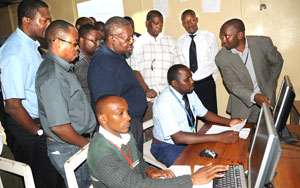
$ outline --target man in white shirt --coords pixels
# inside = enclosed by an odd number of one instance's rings
[[[129,64],[135,72],[138,79],[144,89],[146,93],[147,98],[154,98],[160,93],[168,86],[167,79],[167,72],[170,67],[174,64],[179,64],[184,62],[184,57],[180,53],[175,40],[169,36],[162,34],[163,22],[163,16],[159,11],[155,10],[150,10],[147,15],[146,22],[147,32],[142,35],[138,38],[134,44],[133,54],[128,61]]]
[[[167,74],[169,87],[158,97],[153,106],[153,119],[154,125],[153,134],[154,138],[151,147],[151,152],[154,157],[168,167],[172,165],[184,149],[187,144],[193,144],[207,142],[214,142],[233,143],[238,140],[238,132],[229,131],[213,135],[208,135],[196,134],[196,117],[203,117],[205,120],[219,124],[233,126],[242,121],[241,119],[229,119],[219,116],[214,113],[207,110],[194,92],[194,83],[190,69],[184,65],[180,64],[172,65]]]
[[[181,18],[182,24],[185,29],[187,33],[182,35],[178,40],[178,45],[183,55],[184,55],[186,64],[192,71],[195,88],[194,90],[203,104],[208,110],[213,112],[217,114],[217,110],[216,87],[215,82],[217,79],[219,72],[214,60],[219,48],[217,38],[214,34],[206,30],[202,30],[198,29],[198,18],[193,10],[188,9],[183,12]]]

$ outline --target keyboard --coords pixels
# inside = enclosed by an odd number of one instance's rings
[[[225,176],[221,178],[215,178],[213,181],[213,188],[247,188],[244,171],[244,169],[242,165],[229,165],[229,167],[228,171],[224,172],[218,172],[224,174],[225,174]]]

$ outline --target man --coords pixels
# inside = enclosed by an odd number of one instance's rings
[[[105,37],[104,32],[104,23],[101,21],[97,21],[96,23],[95,21],[95,26],[100,32],[101,37],[101,41],[103,41]]]
[[[74,72],[81,86],[87,97],[89,102],[91,102],[90,97],[90,92],[88,86],[87,78],[88,68],[90,64],[90,62],[94,53],[99,47],[101,38],[100,33],[96,27],[92,25],[88,24],[86,24],[79,28],[79,45],[80,49],[79,57],[78,61],[75,62],[74,68]]]
[[[190,176],[186,175],[185,176],[175,177],[172,171],[168,170],[160,170],[149,166],[143,159],[141,153],[137,150],[135,141],[130,132],[129,134],[130,118],[128,111],[128,106],[126,102],[123,98],[116,96],[108,95],[100,98],[97,102],[95,107],[96,115],[100,124],[100,128],[93,138],[89,147],[88,156],[87,160],[94,188],[104,187],[143,188],[158,187],[162,188],[166,187],[179,188],[190,188],[194,185],[207,183],[215,177],[221,177],[222,175],[216,172],[227,170],[227,167],[222,165],[206,166]],[[162,177],[165,179],[158,179]]]
[[[75,25],[76,29],[79,30],[81,26],[85,25],[86,24],[94,25],[94,21],[90,18],[86,17],[80,17],[76,20]]]
[[[126,61],[121,55],[122,54],[129,52],[133,49],[133,32],[130,23],[123,18],[119,17],[112,17],[105,23],[105,41],[95,53],[88,71],[88,83],[91,94],[92,105],[94,106],[95,102],[103,95],[112,94],[125,98],[129,106],[131,119],[130,130],[137,142],[138,148],[143,153],[143,133],[142,120],[146,105],[146,100],[145,93],[143,89],[134,74],[132,69],[129,66]]]
[[[206,30],[202,30],[198,29],[198,18],[193,10],[188,9],[183,12],[181,16],[182,25],[188,33],[182,35],[178,40],[178,45],[182,52],[186,60],[186,64],[191,70],[193,75],[194,85],[194,90],[197,95],[202,102],[205,107],[210,111],[217,114],[217,106],[216,89],[215,80],[217,80],[218,74],[218,70],[214,60],[216,55],[218,51],[218,44],[217,37],[212,33]]]
[[[38,69],[36,77],[36,90],[38,99],[39,111],[42,126],[48,137],[47,142],[48,154],[52,163],[63,177],[67,186],[66,174],[65,176],[64,164],[67,160],[88,143],[92,133],[96,125],[96,121],[90,105],[82,89],[73,72],[73,65],[71,62],[78,57],[78,33],[74,26],[62,20],[56,20],[50,24],[46,32],[46,38],[49,48],[45,58]],[[91,183],[86,162],[75,171],[76,178],[79,187],[89,187]]]
[[[208,135],[196,134],[196,122],[195,120],[196,116],[205,118],[205,120],[219,124],[233,126],[242,121],[241,119],[228,119],[217,115],[207,110],[203,105],[193,90],[194,88],[194,83],[190,69],[184,65],[180,64],[172,66],[169,70],[167,75],[169,86],[158,98],[153,105],[153,119],[154,125],[153,134],[154,138],[151,147],[151,152],[156,159],[164,164],[168,167],[172,165],[184,149],[187,144],[193,144],[207,142],[214,142],[233,143],[238,140],[238,132],[228,131],[214,135]]]
[[[124,20],[125,18],[131,25],[133,30],[134,40],[136,40],[139,36],[140,38],[141,34],[136,32],[135,33],[135,28],[133,19],[132,18],[128,16],[124,16]]]
[[[155,10],[150,10],[147,15],[146,22],[147,32],[138,38],[134,45],[133,53],[131,57],[128,61],[135,73],[146,93],[147,98],[154,98],[165,89],[168,85],[166,77],[168,69],[174,64],[184,63],[184,57],[180,53],[176,43],[174,39],[167,35],[162,34],[163,22],[163,16],[159,11]]]
[[[216,63],[220,69],[223,77],[223,81],[230,95],[227,107],[227,112],[230,113],[232,118],[247,118],[249,122],[256,122],[262,103],[265,102],[272,108],[275,103],[275,95],[278,79],[282,68],[283,62],[281,54],[279,53],[269,37],[257,36],[245,36],[245,27],[243,22],[239,19],[231,19],[223,24],[220,30],[220,37],[223,47],[216,56]]]
[[[6,120],[6,131],[9,131],[13,138],[8,138],[9,141],[13,140],[14,142],[11,149],[16,160],[27,164],[31,167],[36,187],[55,187],[57,183],[59,175],[52,166],[47,155],[46,146],[46,138],[40,125],[39,119],[37,99],[35,88],[35,80],[36,72],[42,60],[42,58],[38,50],[39,45],[38,38],[45,38],[45,31],[51,21],[51,17],[49,12],[48,5],[42,1],[30,1],[22,1],[19,5],[17,10],[18,18],[18,27],[14,33],[8,38],[0,50],[0,63],[3,98],[5,102]]]

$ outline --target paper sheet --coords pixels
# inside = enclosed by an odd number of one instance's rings
[[[175,176],[189,175],[191,174],[191,170],[190,166],[186,165],[173,165],[168,168],[175,174]],[[213,185],[211,180],[211,182],[210,183],[202,185],[193,185],[193,188],[212,188]],[[200,166],[196,165],[194,168],[195,172],[196,171],[202,167],[204,166]]]
[[[202,0],[202,12],[205,13],[215,13],[220,12],[220,4],[221,6],[220,0]]]

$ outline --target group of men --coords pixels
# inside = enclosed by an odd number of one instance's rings
[[[244,23],[238,19],[232,19],[224,23],[219,32],[223,47],[219,52],[217,38],[210,32],[197,29],[198,18],[193,10],[184,11],[181,17],[182,25],[188,33],[183,35],[177,42],[169,36],[162,34],[163,16],[159,11],[153,10],[149,11],[145,23],[148,31],[140,36],[134,34],[134,25],[125,19],[117,16],[111,18],[104,24],[104,36],[91,18],[79,18],[75,26],[62,20],[51,21],[48,5],[42,1],[27,0],[20,3],[18,9],[18,20],[19,26],[0,49],[1,82],[6,114],[5,130],[13,137],[14,142],[8,143],[17,160],[29,164],[33,172],[36,187],[64,187],[67,183],[63,166],[66,160],[91,141],[87,163],[80,166],[75,173],[79,187],[89,187],[92,181],[94,187],[117,187],[121,185],[125,187],[192,187],[192,185],[205,183],[221,175],[216,172],[227,170],[226,166],[219,165],[209,166],[190,176],[175,177],[171,171],[165,171],[151,168],[143,160],[143,116],[147,107],[147,98],[157,98],[153,106],[154,136],[151,151],[155,158],[170,167],[188,144],[207,142],[218,142],[233,143],[238,140],[238,134],[234,132],[226,132],[215,135],[202,135],[196,133],[197,117],[202,117],[208,121],[233,126],[246,118],[252,122],[256,121],[260,105],[265,102],[272,106],[275,99],[275,92],[283,61],[281,56],[269,37],[246,37]],[[224,83],[230,94],[227,110],[233,119],[224,118],[217,115],[217,106],[215,81],[218,75],[216,63],[221,71]],[[43,60],[38,50],[39,45],[38,38],[46,38],[48,50]],[[101,126],[92,139],[98,121]],[[162,176],[166,179],[154,179]]]

